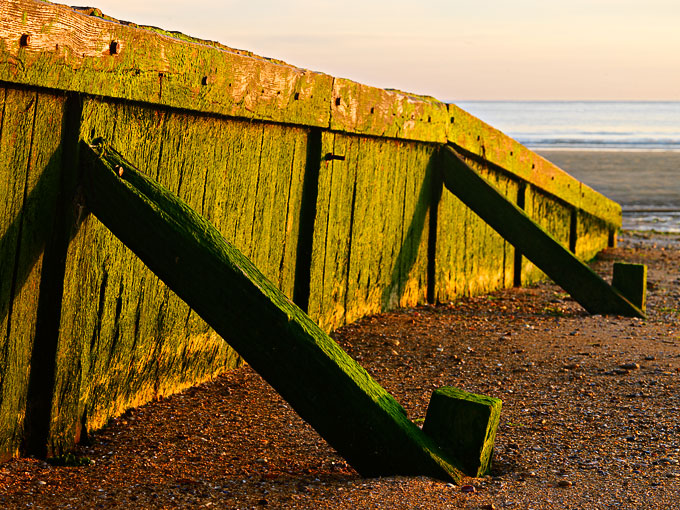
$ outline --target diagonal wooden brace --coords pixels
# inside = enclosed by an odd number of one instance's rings
[[[227,242],[213,226],[171,193],[145,177],[114,151],[103,146],[92,147],[82,143],[80,152],[84,190],[89,210],[105,225],[175,292],[183,299],[292,405],[297,413],[310,424],[363,476],[422,475],[458,482],[462,475],[449,456],[428,436],[409,420],[400,404],[375,381],[301,310],[264,277],[252,262]]]
[[[445,146],[442,150],[444,183],[446,188],[477,214],[483,220],[567,292],[591,314],[613,314],[644,318],[643,311],[625,298],[621,292],[611,286],[537,224],[521,209],[509,200],[468,166],[459,154],[450,146]]]

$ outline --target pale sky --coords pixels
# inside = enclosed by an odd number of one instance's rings
[[[449,0],[333,0],[251,0],[244,2],[225,0],[88,0],[89,4],[116,18],[182,32],[285,61],[294,65],[376,86],[433,96],[441,100],[680,100],[680,0]]]

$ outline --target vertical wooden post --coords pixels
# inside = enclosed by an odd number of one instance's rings
[[[613,276],[612,283],[613,287],[620,291],[625,297],[643,311],[646,309],[646,289],[647,267],[643,264],[633,264],[629,263],[615,262],[613,268]]]

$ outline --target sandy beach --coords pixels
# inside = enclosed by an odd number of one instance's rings
[[[420,508],[535,509],[675,508],[680,494],[680,429],[677,421],[680,405],[680,235],[625,234],[618,248],[603,253],[593,264],[598,273],[609,276],[615,259],[649,264],[648,320],[588,315],[559,288],[547,283],[434,306],[426,306],[365,318],[334,333],[337,341],[404,405],[413,420],[423,419],[432,389],[448,384],[504,400],[491,476],[464,480],[464,487],[425,478],[392,477],[363,480],[247,366],[228,373],[207,384],[129,412],[90,437],[89,445],[79,446],[75,455],[95,462],[79,467],[53,466],[37,459],[17,459],[0,466],[0,505],[4,508],[79,509],[102,508]]]

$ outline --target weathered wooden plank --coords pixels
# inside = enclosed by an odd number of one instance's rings
[[[347,256],[348,262],[345,299],[343,305],[345,312],[344,322],[351,322],[358,318],[380,310],[381,304],[379,275],[384,266],[375,260],[381,258],[385,227],[387,223],[381,216],[385,213],[386,207],[384,194],[385,190],[385,179],[381,178],[379,165],[376,161],[379,157],[378,143],[372,143],[368,138],[357,138],[358,149],[351,164],[356,165],[356,180],[352,191],[351,214],[351,226]]]
[[[87,15],[65,6],[31,0],[5,0],[0,5],[0,80],[109,97],[154,103],[212,113],[315,126],[328,126],[332,77],[316,73],[205,41],[140,27],[118,23],[114,20]],[[24,34],[30,37],[25,47],[20,42]]]
[[[532,186],[526,186],[525,191],[525,197],[524,212],[535,222],[547,232],[565,248],[569,250],[571,241],[571,223],[572,209],[552,196],[546,194]],[[546,279],[546,274],[524,256],[522,262],[522,284],[529,284]],[[605,241],[606,237],[601,238]]]
[[[160,395],[167,395],[239,363],[238,356],[193,312],[91,216],[84,221],[69,249],[61,331],[58,388],[76,387],[74,400],[63,391],[57,391],[59,413],[54,418],[55,448],[69,447],[81,423],[91,430],[102,426],[110,417]],[[215,222],[219,230],[259,261],[268,277],[285,285],[281,290],[292,296],[296,254],[302,177],[306,156],[306,132],[301,128],[260,124],[195,115],[90,99],[85,104],[81,129],[84,137],[103,136],[112,140],[112,145],[129,151],[131,159]],[[77,338],[69,332],[82,331]]]
[[[27,386],[27,373],[32,345],[31,330],[35,323],[35,308],[31,308],[37,301],[37,291],[34,287],[39,284],[39,269],[32,273],[31,268],[21,267],[29,261],[21,259],[26,255],[26,223],[36,211],[29,211],[26,199],[31,184],[35,185],[36,173],[40,174],[40,169],[31,169],[31,153],[37,98],[36,92],[2,89],[0,93],[2,112],[0,127],[0,368],[0,459],[6,459],[17,454],[22,438]],[[26,325],[20,322],[27,319]]]
[[[618,204],[606,198],[580,182],[556,166],[498,130],[480,120],[453,104],[448,104],[449,117],[447,140],[461,149],[500,167],[515,176],[579,209],[604,220],[615,228],[619,228],[621,224],[621,209]]]
[[[525,213],[486,182],[471,168],[463,160],[451,147],[445,147],[442,151],[444,185],[485,221],[510,242],[563,288],[590,313],[612,313],[640,317],[644,317],[643,313],[590,269],[535,223]]]
[[[428,212],[432,192],[428,166],[434,147],[408,142],[335,134],[333,143],[329,141],[324,149],[327,159],[331,153],[344,159],[329,159],[322,163],[317,204],[309,312],[326,329],[331,329],[366,315],[401,306],[411,306],[426,301],[427,281]]]
[[[476,295],[506,287],[509,258],[507,242],[487,224],[475,215],[473,211],[468,211],[468,224],[472,229],[465,253],[468,264],[466,274],[467,290],[466,295]],[[478,162],[468,160],[467,163],[484,179],[499,190],[503,195],[507,195],[507,185],[508,179],[499,173]],[[514,202],[516,197],[505,197]]]
[[[463,273],[460,254],[464,251],[465,241],[465,205],[451,193],[443,193],[439,198],[437,206],[436,240],[434,261],[435,265],[434,275],[435,279],[434,300],[438,302],[447,302],[462,294],[462,284]],[[442,185],[438,183],[440,190]]]
[[[611,231],[612,233],[612,227],[603,220],[581,211],[577,211],[577,224],[576,255],[582,260],[591,260],[602,250],[608,247],[608,238]]]
[[[8,0],[0,5],[3,24],[0,28],[0,79],[16,83],[139,101],[209,113],[311,126],[325,127],[349,133],[442,143],[449,140],[464,150],[487,160],[535,186],[612,225],[614,230],[620,226],[620,208],[534,153],[454,105],[446,105],[432,98],[376,88],[302,69],[209,42],[132,24],[122,24],[110,18],[103,19],[100,11],[91,9],[80,12],[68,7],[29,0]]]
[[[315,225],[313,239],[308,313],[324,331],[329,331],[345,323],[345,297],[347,290],[347,263],[351,238],[351,230],[353,201],[356,179],[356,159],[358,140],[354,137],[324,132],[321,139],[323,160],[320,168]]]
[[[463,296],[475,295],[514,285],[514,248],[451,193],[444,193],[439,200],[437,222],[437,236],[435,266],[435,299],[441,303]],[[510,201],[517,202],[518,183],[497,170],[491,169],[475,160],[465,159],[483,178],[497,187]]]
[[[87,217],[69,246],[62,311],[56,399],[58,411],[53,418],[53,445],[56,450],[69,447],[77,436],[76,430],[83,425],[89,429],[95,429],[105,424],[108,419],[130,407],[176,391],[211,377],[238,362],[233,350],[229,349],[188,306],[171,293],[140,261],[92,217]],[[222,131],[210,126],[214,120],[201,120],[132,105],[121,105],[109,101],[87,100],[84,107],[81,130],[84,137],[107,136],[118,146],[125,147],[137,164],[143,165],[169,185],[180,190],[199,210],[203,201],[206,167],[220,164],[208,157],[221,140],[213,136]],[[166,166],[162,175],[158,176],[158,161],[164,157],[175,165]],[[177,142],[187,154],[178,157]]]
[[[646,306],[647,270],[647,266],[643,264],[635,264],[620,262],[615,262],[613,269],[612,286],[617,289],[628,299],[644,312]]]
[[[385,137],[444,143],[446,139],[446,126],[448,118],[446,105],[433,98],[413,95],[393,90],[386,90],[361,84],[342,78],[335,78],[333,84],[330,125],[331,129],[352,133]]]
[[[110,150],[99,148],[99,154],[86,148],[82,158],[85,169],[85,186],[88,203],[94,213],[140,255],[148,265],[197,309],[215,329],[230,337],[232,342],[254,369],[258,370],[307,421],[363,475],[420,474],[458,481],[461,474],[423,432],[408,420],[402,407],[304,314],[263,276],[248,259],[226,242],[212,226],[168,192],[145,178]],[[124,179],[118,178],[120,166]]]
[[[402,159],[407,159],[408,163],[405,174],[405,183],[403,201],[403,217],[401,223],[401,242],[397,249],[394,266],[398,272],[399,290],[398,307],[410,307],[426,302],[428,285],[427,281],[430,208],[433,201],[433,181],[436,168],[434,157],[436,150],[435,146],[404,142],[399,144],[400,149],[396,156]]]
[[[453,457],[457,457],[463,470],[468,476],[479,477],[486,475],[491,469],[493,450],[502,404],[501,399],[469,393],[454,387],[443,387],[434,391],[428,407],[423,429],[429,435],[437,440]]]

